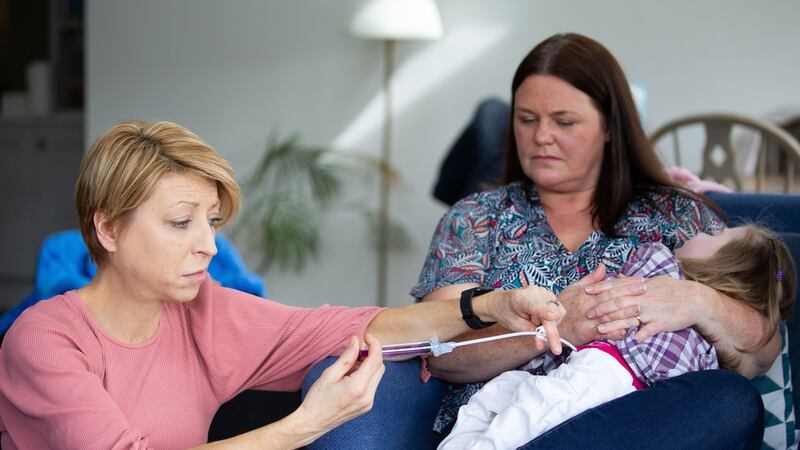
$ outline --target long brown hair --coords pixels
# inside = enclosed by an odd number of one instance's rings
[[[615,226],[627,209],[631,200],[658,186],[678,187],[669,180],[658,157],[643,131],[633,100],[628,82],[617,60],[604,46],[588,37],[572,33],[554,35],[536,46],[520,63],[513,78],[511,90],[511,113],[505,154],[506,166],[503,182],[508,183],[521,180],[528,180],[522,169],[517,153],[517,145],[513,130],[516,91],[527,78],[533,75],[548,75],[555,76],[587,94],[601,114],[608,130],[610,139],[605,145],[601,170],[593,201],[592,218],[607,236],[617,236]]]
[[[790,252],[781,238],[765,228],[752,224],[747,224],[736,228],[745,231],[741,238],[730,241],[718,250],[712,257],[705,259],[680,259],[680,266],[687,278],[699,282],[747,305],[759,312],[768,319],[769,329],[754,347],[736,350],[752,352],[762,347],[772,338],[779,323],[790,318],[794,307],[797,284],[797,272]],[[724,355],[720,354],[720,364],[726,367]]]

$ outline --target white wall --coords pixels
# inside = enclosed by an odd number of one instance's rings
[[[800,58],[796,58],[800,34],[800,3],[793,0],[753,1],[623,1],[438,0],[446,35],[434,43],[400,43],[394,88],[395,108],[394,162],[404,177],[404,185],[393,194],[393,211],[413,234],[414,250],[391,257],[390,306],[409,303],[408,291],[416,280],[433,230],[445,208],[429,196],[441,160],[480,100],[493,94],[505,98],[515,66],[533,45],[555,32],[574,31],[586,34],[605,44],[620,60],[630,79],[647,86],[649,129],[677,116],[700,111],[733,111],[759,116],[784,105],[800,106]],[[347,36],[347,0],[137,0],[89,0],[88,5],[88,141],[118,120],[128,118],[169,119],[188,126],[215,146],[243,176],[258,157],[270,134],[298,132],[306,143],[335,144],[348,149],[378,153],[380,138],[381,45]],[[270,296],[291,304],[312,306],[326,302],[362,306],[374,302],[375,254],[365,241],[366,229],[359,219],[340,212],[327,220],[322,259],[301,276],[274,271],[265,275]],[[371,202],[378,203],[374,179],[355,184]],[[700,158],[684,162],[689,166],[698,164]]]

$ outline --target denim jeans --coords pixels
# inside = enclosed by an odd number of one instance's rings
[[[591,409],[563,423],[522,447],[526,450],[591,448],[596,449],[743,449],[760,448],[764,423],[763,405],[758,393],[747,379],[731,372],[715,370],[682,375]],[[377,391],[373,410],[329,432],[306,448],[313,449],[370,449],[379,450],[435,448],[442,437],[432,431],[432,425],[447,384],[433,379],[425,385],[419,380],[419,361],[411,360],[402,362],[386,362],[386,371]],[[312,368],[303,384],[303,395],[320,374],[336,358],[329,358]]]

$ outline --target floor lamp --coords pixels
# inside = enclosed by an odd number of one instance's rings
[[[387,306],[387,296],[390,208],[390,190],[389,170],[391,166],[391,142],[392,120],[391,82],[394,66],[394,47],[397,40],[430,40],[440,38],[443,32],[440,16],[434,0],[360,0],[355,2],[349,32],[356,37],[383,41],[384,55],[384,76],[383,83],[384,105],[382,145],[380,163],[380,188],[378,226],[378,250],[377,306]]]

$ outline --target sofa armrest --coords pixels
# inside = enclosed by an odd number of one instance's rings
[[[413,449],[436,448],[441,437],[431,429],[447,386],[439,380],[433,379],[424,384],[420,379],[420,363],[418,359],[399,362],[385,362],[386,370],[377,390],[373,407],[371,411],[329,432],[306,448],[311,449],[337,449],[350,448],[383,450],[404,448]],[[319,377],[324,369],[331,365],[337,358],[329,357],[318,364],[309,371],[303,384],[302,391],[303,398],[310,387]]]

